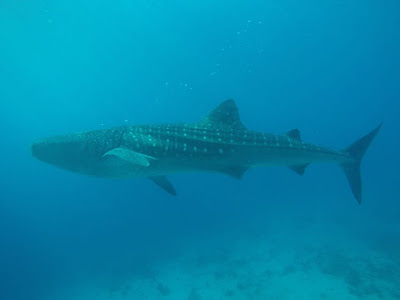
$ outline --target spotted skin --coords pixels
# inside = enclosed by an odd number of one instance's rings
[[[378,131],[379,127],[358,142],[353,148],[337,151],[303,142],[297,129],[281,135],[271,134],[248,130],[240,121],[238,110],[233,100],[226,100],[198,123],[124,126],[100,130],[83,132],[39,140],[32,145],[32,154],[40,160],[68,170],[93,176],[113,178],[149,177],[164,188],[171,191],[172,184],[159,177],[175,173],[199,171],[221,172],[239,179],[249,167],[264,165],[276,165],[287,166],[302,175],[307,164],[317,162],[332,162],[342,166],[350,182],[355,182],[356,188],[352,191],[361,199],[359,178],[353,167],[359,168],[362,155]]]
[[[259,165],[283,165],[287,166],[311,163],[317,161],[343,161],[350,159],[348,155],[315,145],[296,140],[285,135],[276,135],[241,129],[237,130],[225,127],[214,128],[212,124],[168,124],[162,125],[127,126],[79,133],[47,139],[44,143],[51,149],[51,145],[64,145],[69,153],[62,153],[62,160],[55,162],[49,162],[73,171],[99,177],[110,177],[117,178],[168,175],[166,174],[193,171],[199,171],[224,172],[228,166],[238,166],[248,168]],[[116,159],[112,164],[110,159],[105,159],[103,155],[109,151],[120,146],[154,158],[148,168],[138,168],[129,164],[125,166]],[[79,152],[75,156],[71,146],[76,142]],[[44,161],[50,156],[44,155]]]
[[[232,129],[220,128],[213,128],[211,123],[206,127],[194,124],[169,124],[163,125],[130,126],[126,127],[120,144],[141,153],[145,153],[158,158],[178,157],[181,159],[191,158],[195,157],[199,158],[215,160],[221,160],[221,156],[233,156],[233,158],[241,158],[236,155],[243,153],[268,153],[268,151],[281,151],[296,152],[300,151],[310,153],[318,152],[322,154],[343,157],[343,154],[328,149],[294,140],[284,135],[276,135],[246,130],[236,131]],[[245,160],[251,160],[250,157]]]

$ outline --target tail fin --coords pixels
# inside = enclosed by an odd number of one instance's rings
[[[362,158],[366,151],[369,146],[379,131],[381,127],[382,123],[380,125],[369,133],[352,144],[341,151],[352,157],[353,159],[352,161],[341,164],[341,166],[346,176],[353,194],[359,204],[361,204],[362,198],[362,188],[360,168]]]

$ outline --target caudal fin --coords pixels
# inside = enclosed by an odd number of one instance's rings
[[[364,155],[367,149],[379,131],[381,127],[382,123],[380,125],[369,133],[352,144],[341,151],[352,157],[353,159],[352,161],[341,164],[341,166],[346,176],[353,194],[359,204],[361,204],[362,198],[362,186],[360,168],[361,162]]]

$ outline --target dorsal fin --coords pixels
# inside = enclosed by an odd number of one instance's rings
[[[233,99],[229,99],[223,102],[212,111],[204,118],[202,119],[200,123],[208,124],[212,124],[213,126],[226,127],[247,130],[240,120],[239,112],[237,107]]]
[[[294,129],[289,131],[286,133],[286,137],[287,136],[292,139],[299,141],[301,141],[300,132],[298,129]]]

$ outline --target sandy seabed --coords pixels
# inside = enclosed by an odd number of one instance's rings
[[[299,226],[295,228],[273,230],[268,233],[242,236],[225,240],[209,241],[190,245],[175,257],[163,260],[149,266],[145,272],[141,272],[122,282],[115,284],[98,286],[94,285],[84,286],[73,290],[71,295],[65,295],[65,299],[127,300],[132,299],[175,299],[190,300],[213,299],[390,299],[400,299],[400,255],[396,257],[392,252],[383,250],[378,247],[374,247],[364,241],[342,231],[331,225],[312,224],[311,226]]]

